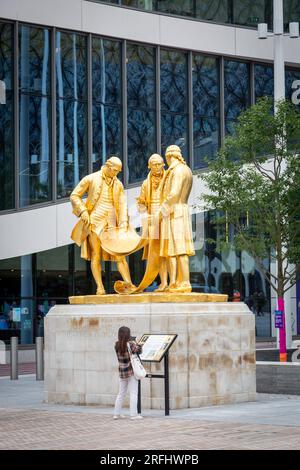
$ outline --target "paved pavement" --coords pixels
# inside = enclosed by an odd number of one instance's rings
[[[144,410],[144,419],[139,421],[123,420],[112,420],[112,408],[49,405],[42,402],[43,390],[43,382],[37,382],[34,376],[22,376],[17,382],[4,378],[0,378],[0,449],[78,449],[129,450],[140,449],[145,450],[245,449],[300,449],[300,396],[272,395],[258,394],[256,402],[241,404],[172,411],[170,417],[164,417],[163,412],[158,410]]]

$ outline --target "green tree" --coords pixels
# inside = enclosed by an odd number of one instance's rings
[[[209,162],[208,172],[199,175],[204,181],[209,191],[203,197],[205,208],[216,210],[215,224],[233,224],[233,239],[229,241],[239,250],[246,250],[255,260],[277,294],[277,298],[283,302],[284,293],[296,282],[297,270],[300,265],[300,114],[295,106],[289,101],[283,100],[278,102],[277,113],[273,114],[273,101],[269,98],[262,98],[253,106],[240,115],[232,136],[227,137],[215,160]],[[277,261],[277,273],[268,271],[261,261],[268,256]],[[225,236],[221,242],[223,246],[228,242]]]

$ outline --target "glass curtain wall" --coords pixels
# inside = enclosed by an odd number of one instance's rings
[[[255,84],[254,83],[255,90],[255,101],[262,97],[266,96],[273,97],[274,93],[274,76],[273,65],[258,64],[254,64],[254,70]]]
[[[224,102],[225,124],[225,130],[226,134],[234,134],[234,126],[240,113],[244,111],[250,104],[250,67],[248,63],[230,60],[224,60]]]
[[[51,106],[50,55],[51,50],[50,31],[46,29],[20,25],[19,30],[19,179],[20,207],[26,206],[47,201],[52,198],[51,187]]]
[[[297,69],[291,70],[293,69],[288,69],[287,68],[285,77],[286,94],[286,98],[291,100],[297,107],[300,111],[300,69],[295,70]]]
[[[144,179],[148,172],[148,167],[147,162],[150,155],[156,151],[156,79],[155,56],[155,48],[128,43],[126,49],[127,85],[127,136],[128,146],[127,150],[128,158],[128,184],[135,183]]]
[[[220,116],[219,109],[220,92],[219,79],[219,59],[210,57],[199,54],[193,54],[192,74],[193,84],[193,125],[194,169],[203,168],[207,166],[206,158],[212,159],[216,154],[219,147]]]
[[[95,0],[93,1],[104,3],[110,3],[116,5],[135,8],[137,9],[162,13],[169,15],[173,15],[194,18],[206,21],[211,21],[219,23],[223,23],[236,24],[250,27],[254,27],[261,22],[267,22],[271,27],[272,23],[272,0],[206,0],[202,1],[190,0]],[[285,10],[286,19],[297,17],[298,9],[297,0],[285,0],[288,5]],[[293,12],[293,6],[296,12]]]
[[[87,37],[81,34],[57,31],[56,36],[56,110],[57,117],[56,122],[57,145],[56,149],[57,161],[57,199],[64,198],[69,196],[74,187],[87,172],[88,167],[87,160],[87,138],[88,134],[87,129]]]
[[[122,56],[121,51],[121,42],[106,40],[96,37],[92,37],[92,89],[93,107],[92,112],[93,134],[93,144],[92,159],[93,171],[99,170],[106,160],[111,156],[118,156],[122,161],[122,97],[121,60]]]
[[[14,133],[13,94],[13,33],[14,29],[12,24],[0,22],[0,183],[1,189],[0,210],[13,209],[15,204],[14,195],[14,144],[13,139]]]
[[[164,154],[167,147],[174,144],[179,145],[185,158],[188,159],[189,150],[188,131],[188,68],[187,63],[188,57],[187,53],[173,50],[161,49],[160,60],[160,69],[161,109],[161,139],[162,153]]]
[[[206,167],[206,158],[212,159],[220,145],[221,124],[220,83],[224,81],[225,132],[231,134],[238,117],[250,104],[250,62],[224,58],[224,77],[220,77],[219,58],[199,53],[163,48],[158,52],[155,47],[93,36],[89,42],[86,35],[63,31],[56,31],[55,46],[51,45],[52,29],[18,24],[18,42],[14,43],[14,24],[0,21],[0,178],[3,190],[0,210],[20,208],[53,200],[52,187],[52,156],[56,155],[56,200],[68,198],[75,185],[89,172],[88,153],[89,148],[93,172],[97,171],[109,156],[116,155],[123,159],[126,176],[125,186],[138,183],[147,175],[147,161],[150,155],[158,150],[158,136],[161,135],[162,155],[168,145],[175,144],[181,146],[184,156],[188,161],[189,149],[193,148],[193,162],[188,162],[196,170]],[[262,96],[273,96],[273,64],[253,63],[255,100]],[[288,67],[286,71],[286,97],[300,108],[300,69]],[[51,129],[52,108],[56,109],[56,129]],[[14,90],[13,70],[18,70],[18,90]],[[92,86],[90,108],[88,108],[88,86],[90,77]],[[14,104],[16,108],[17,133],[14,132]],[[18,161],[18,174],[14,175],[14,160]],[[87,57],[91,54],[91,70],[88,72]],[[51,63],[55,77],[55,83],[51,83]],[[52,96],[51,89],[56,90],[56,96]],[[122,134],[124,124],[127,135]],[[19,139],[18,149],[13,148]],[[123,112],[125,102],[126,122]],[[160,117],[160,129],[156,128]],[[156,71],[156,60],[160,69]],[[158,89],[161,97],[156,95]]]

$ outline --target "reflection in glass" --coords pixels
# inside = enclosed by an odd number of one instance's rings
[[[87,65],[86,36],[75,33],[66,33],[58,31],[56,34],[56,68],[57,90],[57,97],[78,100],[87,100]]]
[[[94,0],[94,1],[114,4],[121,6],[130,7],[142,10],[155,11],[166,14],[200,19],[206,21],[244,25],[255,27],[258,22],[267,23],[270,27],[272,23],[272,0],[185,0]],[[285,22],[292,21],[299,21],[300,14],[298,0],[284,0],[284,10]]]
[[[174,144],[179,145],[185,158],[188,158],[188,150],[189,146],[188,137],[188,124],[187,115],[188,111],[187,70],[187,54],[180,51],[167,50],[161,49],[161,60],[160,73],[161,81],[160,85],[161,91],[161,130],[162,152],[164,152],[167,146]]]
[[[226,132],[233,128],[228,122],[235,121],[240,113],[246,109],[250,104],[250,89],[249,68],[249,64],[236,61],[224,60],[224,85],[225,115],[225,120]]]
[[[122,132],[121,103],[122,99],[121,90],[122,85],[121,78],[121,43],[117,41],[111,41],[93,37],[92,42],[92,69],[93,91],[93,150],[92,157],[93,171],[99,170],[101,166],[110,156],[115,155],[122,159]]]
[[[207,157],[210,159],[214,157],[218,149],[219,141],[219,67],[218,59],[208,57],[198,54],[193,54],[193,112],[194,158],[194,168],[196,169],[208,166],[204,159]]]
[[[144,179],[148,173],[147,162],[150,155],[156,151],[155,124],[155,113],[150,111],[138,110],[128,110],[128,155],[129,177],[129,184]]]
[[[93,104],[93,152],[92,157],[93,171],[99,170],[108,157],[113,155],[121,158],[122,154],[121,121],[120,109],[117,107],[111,107],[100,104]]]
[[[273,67],[268,65],[255,64],[254,68],[255,80],[255,99],[257,102],[257,99],[264,96],[268,96],[272,97],[274,94],[274,80]]]
[[[121,43],[117,41],[104,40],[97,37],[92,37],[92,70],[93,92],[93,102],[114,105],[121,105]]]
[[[160,69],[161,81],[161,110],[164,111],[178,113],[183,113],[187,112],[188,104],[187,97],[188,93],[187,88],[187,54],[179,51],[163,50],[162,48],[161,53],[161,65]]]
[[[69,245],[37,253],[36,258],[36,268],[37,296],[42,298],[57,297],[68,297],[69,293]]]
[[[1,189],[0,210],[11,209],[14,207],[14,162],[13,139],[13,103],[12,80],[12,75],[13,65],[12,61],[13,41],[13,25],[0,22],[0,183]]]
[[[75,290],[74,295],[86,295],[87,292],[94,292],[95,288],[93,278],[90,267],[90,263],[88,262],[80,256],[80,248],[75,245],[74,246],[75,265],[74,276]]]
[[[174,144],[180,146],[183,155],[186,160],[188,157],[188,141],[187,130],[188,126],[187,121],[187,115],[165,114],[164,112],[161,116],[161,124],[162,146],[162,154],[164,154],[167,147]]]
[[[50,143],[50,98],[21,93],[20,98],[20,167],[19,171],[20,179],[20,207],[49,200],[51,196],[51,182]]]
[[[147,175],[147,162],[150,155],[156,151],[156,127],[155,110],[156,106],[155,83],[155,49],[152,47],[143,46],[132,44],[128,44],[127,49],[127,122],[128,130],[127,134],[128,144],[128,182],[133,183],[141,180]]]
[[[86,37],[82,35],[74,33],[65,33],[58,31],[56,34],[56,69],[57,93],[57,198],[63,198],[69,196],[74,187],[87,172],[87,63]]]
[[[271,5],[269,0],[234,0],[233,5],[233,23],[236,24],[251,26],[257,26],[258,23],[263,23],[268,22],[264,19],[270,17]]]
[[[193,54],[193,104],[194,114],[209,117],[215,117],[219,116],[219,78],[218,59],[213,58],[197,54]]]
[[[87,104],[83,102],[59,99],[57,102],[57,198],[68,197],[76,185],[87,173]]]
[[[156,2],[157,8],[157,10],[161,12],[166,13],[173,15],[186,16],[193,16],[195,15],[194,10],[194,3],[196,3],[192,0],[161,0]]]
[[[284,16],[284,22],[285,30],[288,31],[290,22],[300,22],[300,5],[299,0],[284,0],[283,4]]]
[[[50,134],[51,130],[50,97],[50,30],[25,26],[21,26],[19,37],[19,88],[20,92],[19,119],[20,158],[19,167],[20,195],[20,207],[46,201],[51,199],[51,166],[50,162],[51,148]]]
[[[293,70],[289,69],[285,71],[285,79],[286,95],[286,99],[290,99],[300,110],[300,70]]]
[[[130,108],[155,108],[155,53],[154,48],[130,44],[127,44],[127,106]]]
[[[35,28],[21,25],[19,31],[20,52],[19,63],[20,85],[20,92],[27,92],[36,93],[44,95],[50,95],[50,33],[48,29]]]
[[[229,17],[228,0],[210,0],[208,1],[195,2],[196,6],[196,17],[203,20],[207,21],[211,21],[225,23],[229,22]]]
[[[219,119],[213,118],[203,118],[198,116],[194,116],[194,122],[193,126],[194,134],[194,168],[197,169],[207,166],[206,158],[211,159],[215,156],[218,150],[219,144]]]

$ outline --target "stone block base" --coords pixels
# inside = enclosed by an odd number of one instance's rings
[[[138,338],[145,333],[177,333],[178,337],[170,350],[169,358],[170,380],[170,409],[179,409],[251,401],[255,400],[256,387],[255,362],[255,318],[244,303],[211,302],[207,303],[175,303],[93,305],[57,305],[51,309],[45,320],[45,401],[49,403],[113,406],[118,390],[118,366],[114,348],[119,327],[124,325],[130,327],[132,335]],[[145,378],[142,382],[142,408],[164,409],[164,394],[163,379]],[[145,363],[147,370],[153,373],[163,372],[163,361],[158,364]]]

